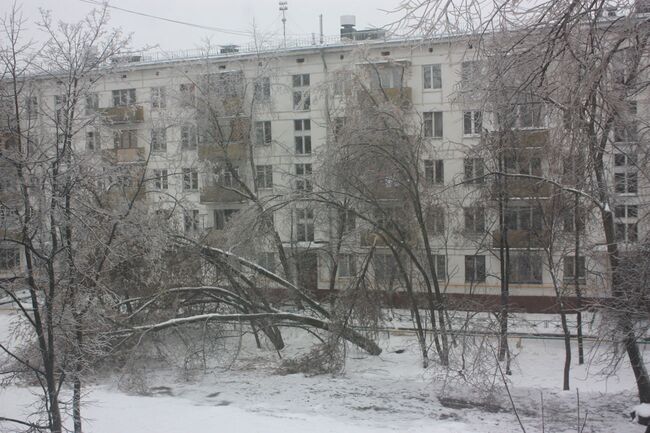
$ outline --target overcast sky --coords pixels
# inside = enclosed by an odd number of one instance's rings
[[[158,0],[111,0],[111,5],[127,9],[200,25],[249,33],[243,36],[196,28],[141,16],[114,9],[110,9],[112,25],[133,34],[132,47],[157,46],[156,50],[168,51],[200,47],[202,39],[209,38],[213,44],[244,43],[249,42],[254,24],[260,34],[280,40],[282,36],[282,21],[277,0],[180,0],[172,1]],[[287,20],[286,24],[288,38],[310,38],[312,33],[319,34],[318,16],[323,13],[324,35],[337,35],[340,27],[340,15],[356,15],[357,29],[373,26],[382,26],[394,20],[398,16],[381,11],[395,9],[401,0],[288,0]],[[51,10],[54,17],[66,21],[78,20],[94,7],[80,0],[22,0],[23,17],[28,21],[28,33],[37,39],[39,34],[33,23],[39,16],[39,8]],[[10,1],[5,1],[2,13],[6,12]]]

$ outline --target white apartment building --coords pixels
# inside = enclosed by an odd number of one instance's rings
[[[354,71],[369,67],[378,69],[382,88],[406,98],[423,127],[422,171],[425,183],[448,199],[430,229],[439,282],[444,293],[483,295],[495,300],[500,292],[498,241],[494,207],[486,203],[486,196],[472,191],[482,185],[480,179],[489,168],[471,151],[479,146],[490,124],[479,103],[459,102],[459,90],[475,66],[476,56],[467,37],[452,37],[423,41],[373,39],[351,40],[261,52],[246,52],[231,46],[222,53],[171,58],[139,56],[121,58],[110,74],[98,81],[82,105],[87,123],[74,139],[78,152],[112,160],[126,191],[140,170],[146,170],[146,189],[140,197],[153,211],[169,212],[181,230],[208,243],[236,249],[239,239],[244,252],[268,268],[280,269],[277,245],[267,240],[254,241],[259,225],[239,212],[256,206],[241,191],[240,179],[252,192],[270,219],[290,257],[290,264],[301,284],[311,290],[345,289],[361,270],[374,230],[360,215],[346,217],[349,225],[343,248],[337,254],[338,267],[336,281],[331,285],[331,240],[338,211],[295,198],[296,191],[310,192],[319,188],[318,178],[331,138],[331,109],[338,87]],[[526,205],[524,180],[516,183],[525,193],[512,193],[514,206],[507,210],[511,252],[510,296],[534,299],[556,296],[544,248],[527,234],[545,224],[533,205]],[[621,198],[616,207],[617,229],[624,242],[635,243],[641,238],[640,183],[632,153],[612,151],[611,177]],[[581,286],[593,297],[607,293],[602,279],[604,251],[597,221],[588,221],[584,242],[590,252],[576,258],[569,253],[558,274],[569,286],[574,280],[572,273],[578,271]],[[517,158],[503,162],[519,173],[540,174],[551,169],[543,148],[550,120],[543,114],[521,109],[519,126],[535,149],[526,159],[525,168]],[[399,292],[402,285],[390,249],[378,241],[369,273],[375,280],[391,280],[385,289]],[[56,87],[46,80],[39,82],[35,102],[41,111],[56,111],[59,102]],[[0,249],[0,269],[8,273],[18,265],[20,255],[10,248]],[[566,221],[565,231],[572,234],[572,220]],[[49,116],[40,116],[45,128]],[[211,109],[211,101],[218,101],[218,108]],[[638,113],[647,110],[639,102]],[[620,142],[639,140],[621,137]]]

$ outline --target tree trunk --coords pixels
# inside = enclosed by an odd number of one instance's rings
[[[577,312],[576,316],[577,326],[578,360],[579,365],[584,365],[584,360],[583,334],[582,317],[582,292],[580,286],[578,270],[578,260],[580,249],[580,231],[582,227],[579,206],[579,198],[578,194],[575,194],[574,217],[575,244],[574,265],[574,283],[576,298],[576,308]]]
[[[562,301],[560,301],[560,311],[561,323],[564,337],[565,355],[565,359],[563,373],[563,390],[567,392],[570,388],[570,372],[572,355],[571,352],[571,341],[570,330],[567,323],[566,314],[562,305]]]

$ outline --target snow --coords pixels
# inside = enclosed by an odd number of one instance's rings
[[[339,432],[348,433],[471,433],[480,432],[513,433],[521,431],[508,401],[501,389],[493,394],[477,392],[436,364],[425,370],[421,368],[417,345],[412,334],[401,332],[382,333],[377,337],[384,351],[381,356],[370,356],[348,345],[346,366],[342,374],[309,377],[302,374],[284,374],[275,351],[256,349],[249,335],[245,340],[239,357],[230,369],[222,368],[207,371],[151,370],[144,380],[148,396],[124,392],[119,385],[124,376],[109,375],[86,387],[84,413],[88,433],[177,433],[219,431],[249,433]],[[545,432],[576,432],[577,388],[579,392],[581,416],[587,415],[585,432],[643,431],[644,427],[630,422],[629,409],[637,400],[633,376],[626,361],[614,376],[602,376],[601,371],[607,366],[602,359],[604,348],[587,343],[588,364],[578,367],[575,352],[571,375],[571,391],[562,392],[563,341],[559,340],[527,339],[512,338],[510,342],[513,351],[512,374],[509,385],[519,414],[528,433],[542,432],[541,395],[544,400]],[[0,389],[0,416],[22,417],[32,411],[36,388],[12,386]],[[308,351],[312,341],[301,331],[284,329],[284,335],[289,347],[283,351],[284,358]],[[8,316],[0,312],[0,338],[7,338]],[[640,413],[650,412],[650,405],[643,405]],[[650,357],[646,346],[642,346],[646,360]]]
[[[650,404],[646,403],[643,403],[638,405],[633,408],[633,412],[635,413],[635,422],[638,422],[638,418],[641,417],[646,418],[650,418]]]

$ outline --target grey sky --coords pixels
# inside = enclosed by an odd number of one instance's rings
[[[161,1],[147,0],[113,0],[109,4],[127,9],[201,25],[247,32],[252,32],[254,22],[259,34],[279,40],[282,36],[282,23],[277,0],[213,0],[209,2],[204,0]],[[288,0],[287,23],[287,38],[311,38],[311,33],[318,35],[318,15],[323,14],[325,35],[338,35],[340,15],[356,15],[357,29],[384,25],[397,18],[395,14],[389,15],[379,9],[390,10],[396,8],[401,0]],[[111,9],[111,25],[123,28],[124,33],[133,33],[133,48],[158,45],[157,49],[167,51],[200,47],[203,39],[210,38],[213,44],[243,43],[250,42],[250,37],[227,34],[166,22]],[[34,22],[39,16],[38,8],[50,9],[55,18],[67,21],[78,20],[94,7],[79,0],[23,0],[22,5],[24,18],[28,21],[28,33],[38,39],[39,34]]]

